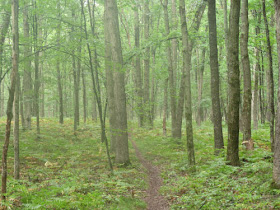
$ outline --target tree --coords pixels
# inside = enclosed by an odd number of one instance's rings
[[[15,88],[14,105],[14,133],[13,131],[14,137],[14,177],[15,179],[19,179],[20,175],[19,170],[20,172],[20,166],[19,147],[19,106],[20,100],[19,102],[20,96],[20,78],[18,73],[17,76],[17,83]]]
[[[246,149],[253,149],[252,147],[251,130],[251,101],[252,97],[251,86],[251,76],[250,63],[248,49],[249,26],[248,15],[248,0],[242,0],[241,9],[241,21],[242,23],[241,27],[240,46],[241,58],[243,73],[244,82],[243,86],[244,90],[243,99],[242,120],[243,128],[243,141],[246,145]]]
[[[39,38],[40,40],[39,33],[40,28],[39,30],[40,25],[38,22],[38,17],[36,13],[37,8],[37,4],[36,0],[34,2],[34,8],[35,10],[33,26],[34,44],[35,57],[34,64],[35,68],[34,79],[34,105],[36,120],[36,124],[37,138],[39,138],[40,132],[40,120],[39,101],[39,91],[40,87],[39,68]]]
[[[62,84],[61,79],[60,62],[60,58],[61,57],[57,56],[56,68],[57,74],[57,81],[59,97],[59,123],[62,124],[64,123],[64,116],[63,99]],[[61,27],[61,23],[60,20],[57,26],[57,43],[58,51],[60,51],[60,45]],[[59,20],[60,18],[60,0],[57,0],[58,18]]]
[[[188,162],[190,166],[194,166],[195,164],[195,157],[194,148],[193,137],[192,116],[192,107],[191,98],[190,67],[191,59],[190,52],[191,54],[190,47],[190,41],[188,37],[188,32],[186,18],[185,4],[185,0],[180,0],[179,9],[181,24],[182,37],[183,51],[183,66],[184,72],[186,72],[185,76],[186,82],[186,95],[185,110],[186,122],[187,142]]]
[[[228,76],[229,94],[228,117],[228,138],[227,155],[227,159],[230,165],[237,166],[240,164],[239,159],[239,114],[240,92],[240,80],[239,61],[238,57],[239,53],[239,28],[240,6],[240,0],[232,0],[230,7],[229,27],[228,42]]]
[[[111,70],[113,73],[114,83],[114,87],[115,113],[117,125],[116,130],[116,163],[125,165],[129,164],[128,138],[127,129],[127,121],[126,102],[125,87],[123,63],[122,51],[120,35],[118,17],[118,13],[117,2],[114,0],[105,0],[105,36],[109,36],[109,40],[105,44],[106,48],[110,45],[111,53],[110,51],[111,59]]]
[[[172,50],[171,46],[170,41],[167,41],[166,44],[167,49],[166,54],[166,55],[168,62],[168,68],[169,78],[168,76],[170,95],[170,104],[171,112],[172,132],[172,136],[175,138],[179,138],[181,137],[179,133],[178,135],[178,129],[176,129],[177,114],[176,109],[176,95],[175,81],[173,67],[174,66],[173,61]],[[168,0],[164,0],[164,1],[161,0],[161,3],[163,7],[164,11],[164,18],[166,35],[167,37],[170,33],[169,21],[168,12]]]
[[[267,74],[268,95],[268,113],[270,125],[270,132],[271,148],[272,153],[274,150],[274,120],[275,116],[274,101],[274,88],[273,69],[273,64],[272,51],[270,39],[270,35],[267,18],[266,13],[266,4],[265,0],[262,0],[263,17],[264,19],[266,36],[267,46],[267,54],[269,62],[269,68]]]
[[[1,88],[3,77],[2,79],[3,73],[3,60],[4,44],[6,36],[10,22],[11,16],[11,11],[8,9],[3,9],[5,10],[1,12],[1,16],[2,22],[0,26],[0,100],[2,97],[2,86]],[[2,1],[2,5],[0,5],[4,8],[6,8],[9,2],[10,1],[4,0],[6,1]],[[0,113],[2,109],[3,108],[1,102],[0,104]],[[8,8],[10,8],[9,6]]]
[[[10,136],[11,128],[11,123],[13,116],[13,106],[14,96],[17,80],[18,68],[19,46],[19,40],[18,19],[18,0],[13,0],[12,3],[12,30],[13,38],[12,59],[12,65],[13,67],[11,73],[11,84],[9,92],[9,96],[7,106],[7,117],[6,124],[5,139],[3,147],[2,156],[2,178],[1,197],[4,202],[6,200],[7,184],[7,156],[9,145]]]
[[[214,0],[209,0],[208,3],[208,13],[209,33],[209,37],[210,57],[211,79],[211,90],[212,106],[213,120],[212,120],[214,124],[214,136],[215,150],[215,154],[219,154],[219,150],[223,149],[224,146],[222,128],[222,118],[220,104],[220,92],[219,94],[220,88],[219,74],[218,57],[217,39],[216,20],[216,1]]]
[[[28,57],[31,55],[30,42],[30,34],[28,18],[29,1],[25,0],[24,2],[23,15],[23,26],[25,43],[24,48],[24,56],[25,60],[24,63],[23,84],[23,93],[24,113],[25,123],[24,128],[29,129],[31,129],[31,118],[32,110],[33,94],[31,70],[31,59]]]
[[[150,116],[150,46],[148,46],[145,48],[144,67],[144,88],[143,92],[144,112],[144,125],[147,126],[151,127],[152,124]],[[144,2],[144,12],[143,16],[144,22],[144,37],[147,42],[150,36],[150,19],[149,2],[150,1],[146,0]]]
[[[256,44],[255,49],[255,51],[256,63],[254,67],[255,70],[254,75],[254,81],[253,100],[253,110],[252,115],[253,113],[253,119],[254,129],[258,129],[258,115],[259,111],[258,106],[259,102],[258,97],[259,99],[259,86],[260,68],[260,46],[261,45],[257,44],[257,40],[255,39]],[[253,16],[254,14],[256,21],[257,19],[257,25],[255,28],[256,37],[258,37],[260,33],[260,13],[255,10],[254,12],[253,10]]]
[[[95,76],[99,74],[97,72],[97,68],[93,68],[93,62],[92,53],[89,42],[89,38],[87,30],[87,26],[86,22],[87,22],[84,9],[84,4],[83,0],[80,0],[81,9],[81,13],[83,18],[83,28],[87,45],[87,49],[89,58],[90,71],[92,80],[92,84],[93,91],[96,101],[98,108],[99,118],[101,129],[101,142],[105,142],[108,161],[111,172],[113,173],[113,168],[110,155],[108,143],[105,130],[105,117],[103,119],[103,113],[101,95],[101,94],[98,76],[96,79]],[[91,22],[91,27],[92,35],[94,35],[94,25],[92,21],[93,20],[90,20]],[[104,117],[105,115],[106,117],[106,112],[104,110]],[[91,19],[91,17],[90,15],[90,19]],[[106,40],[106,35],[105,38]]]
[[[278,65],[278,73],[279,71],[278,77],[279,75],[278,82],[278,87],[277,106],[276,121],[275,140],[274,151],[273,170],[273,179],[274,183],[277,188],[280,188],[280,1],[278,0],[274,0],[275,13],[276,21],[276,35],[277,45]]]
[[[142,88],[143,83],[141,67],[141,62],[140,55],[138,54],[135,59],[135,78],[136,94],[137,112],[138,112],[139,122],[140,127],[143,127],[144,125],[144,119],[143,100],[143,86]],[[134,16],[135,36],[135,46],[138,51],[140,47],[140,24],[138,8],[139,6],[137,3],[135,6]]]

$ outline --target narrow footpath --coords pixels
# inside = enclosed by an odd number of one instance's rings
[[[142,164],[146,169],[146,172],[148,176],[149,182],[149,186],[147,190],[147,195],[144,199],[147,204],[147,209],[150,210],[168,210],[169,206],[167,201],[164,196],[160,195],[159,191],[162,184],[162,179],[160,175],[160,169],[156,166],[155,166],[143,157],[136,144],[132,139],[131,141],[133,146],[135,150],[137,158],[139,159]]]

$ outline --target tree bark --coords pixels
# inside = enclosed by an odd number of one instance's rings
[[[203,46],[201,62],[199,62],[198,71],[198,98],[197,121],[198,126],[201,126],[201,122],[203,121],[203,109],[202,105],[203,89],[203,85],[204,77],[203,79],[204,74],[205,62],[206,48],[204,47]]]
[[[264,60],[263,53],[262,49],[260,50],[261,56],[261,62],[262,66],[261,64],[260,74],[259,79],[260,77],[260,83],[259,81],[261,88],[259,90],[260,105],[261,119],[261,124],[264,124],[265,122],[265,117],[266,109],[267,109],[265,97],[264,90]]]
[[[40,138],[40,120],[39,103],[39,91],[40,87],[39,74],[39,54],[38,39],[42,38],[38,36],[38,31],[41,35],[43,33],[40,33],[39,30],[43,30],[41,29],[37,29],[40,27],[38,21],[37,14],[35,14],[34,17],[34,38],[35,42],[34,46],[35,56],[34,65],[35,63],[35,78],[34,91],[34,95],[35,101],[34,99],[35,104],[33,105],[35,105],[34,110],[35,108],[36,124],[37,138]],[[36,0],[35,1],[35,5],[34,3],[35,10],[37,9],[36,2]]]
[[[139,122],[139,126],[142,127],[144,126],[144,119],[143,100],[143,82],[142,75],[140,58],[140,54],[139,53],[136,55],[135,62],[135,77],[136,93],[137,97],[136,100],[137,106],[137,110]],[[138,8],[140,6],[136,4],[134,12],[135,38],[135,46],[139,51],[140,45],[140,24]]]
[[[24,62],[23,84],[23,88],[24,112],[25,123],[24,128],[27,129],[31,129],[31,123],[33,96],[34,96],[32,84],[31,60],[30,59],[26,59]],[[27,58],[29,57],[31,53],[29,38],[30,39],[29,25],[28,20],[28,9],[29,5],[28,2],[30,1],[25,1],[25,4],[23,10],[23,24],[24,36],[25,40],[27,40],[24,44],[24,57]]]
[[[83,93],[83,118],[85,124],[87,121],[87,97],[86,84],[85,73],[83,68],[82,73],[82,77]]]
[[[230,165],[236,166],[240,166],[239,157],[239,115],[240,93],[240,80],[239,61],[238,57],[239,53],[239,28],[240,6],[240,0],[232,0],[230,8],[229,28],[228,43],[228,57],[229,91],[228,120],[228,138],[227,155],[227,159]]]
[[[170,41],[167,41],[166,44],[166,49],[167,47],[166,54],[166,55],[168,63],[168,67],[169,79],[168,77],[169,85],[170,103],[171,113],[172,133],[172,137],[175,138],[179,138],[182,136],[178,133],[178,129],[176,129],[176,124],[177,118],[176,113],[177,115],[176,108],[176,99],[177,97],[176,90],[174,82],[173,61],[172,50]],[[164,2],[162,2],[162,4],[164,12],[164,19],[166,35],[167,37],[170,33],[169,21],[168,12],[168,0],[164,0]]]
[[[244,91],[243,98],[242,118],[243,130],[243,142],[246,146],[246,150],[254,149],[250,146],[252,145],[251,132],[251,102],[252,98],[251,83],[251,76],[250,63],[248,49],[249,28],[248,13],[248,0],[242,0],[241,7],[241,27],[240,44],[241,60],[243,72],[243,93]]]
[[[276,21],[276,36],[277,44],[278,64],[278,86],[277,107],[276,122],[275,141],[274,153],[273,170],[273,179],[274,183],[277,188],[280,188],[280,1],[278,0],[274,0],[275,13]]]
[[[177,66],[178,56],[178,40],[176,39],[172,39],[171,43],[172,53],[172,62],[174,81],[174,86],[177,91],[177,79],[178,75],[177,75],[178,70]],[[172,13],[171,20],[172,20],[171,29],[176,30],[177,30],[178,26],[178,19],[177,8],[177,4],[176,0],[171,0],[171,15]]]
[[[274,149],[274,121],[275,117],[274,102],[274,88],[273,69],[272,49],[271,47],[270,36],[270,35],[267,18],[266,15],[266,9],[265,0],[262,0],[262,4],[263,14],[265,26],[266,35],[267,45],[267,54],[269,62],[269,68],[267,74],[268,78],[267,79],[268,85],[267,83],[268,89],[268,113],[270,117],[269,122],[270,120],[270,132],[271,150],[273,153]]]
[[[2,201],[6,201],[7,185],[7,157],[9,144],[11,127],[11,123],[13,116],[13,103],[17,77],[18,71],[18,66],[19,46],[19,42],[18,21],[18,0],[12,0],[12,30],[13,38],[12,59],[12,68],[13,66],[11,73],[11,85],[9,91],[9,96],[7,106],[7,117],[6,124],[5,139],[2,152],[2,176],[1,195]]]
[[[58,55],[57,58],[56,64],[57,78],[58,91],[59,97],[59,123],[62,124],[64,123],[64,115],[63,98],[63,94],[61,78],[60,63],[60,59]],[[60,45],[61,27],[61,23],[60,20],[57,26],[57,38],[56,36],[57,42],[57,46],[59,52],[60,49]],[[60,1],[61,0],[57,0],[58,18],[59,20],[61,15]]]
[[[254,81],[253,100],[253,123],[255,131],[257,128],[258,130],[258,108],[259,88],[259,84],[260,66],[260,49],[259,51],[260,45],[257,45],[255,48],[255,52],[256,60],[254,76]],[[258,37],[260,33],[260,26],[259,28],[260,22],[260,14],[255,11],[254,11],[256,19],[257,19],[258,23],[255,29],[256,35],[256,37]]]
[[[180,0],[179,9],[180,16],[181,22],[182,40],[183,46],[183,69],[185,70],[186,74],[186,96],[185,109],[186,125],[187,141],[188,163],[191,167],[195,165],[195,158],[194,147],[193,138],[192,117],[192,110],[191,93],[190,72],[190,67],[191,59],[190,61],[191,56],[190,45],[188,36],[188,32],[186,19],[185,0]]]
[[[72,60],[73,77],[74,83],[74,131],[76,131],[78,127],[79,123],[79,101],[80,79],[81,63],[80,59],[76,59],[75,56],[75,52],[73,49],[72,55],[73,53]],[[80,38],[80,43],[78,49],[78,57],[81,57],[81,49],[82,41]],[[72,11],[72,16],[74,22],[75,19],[75,13],[76,12]],[[72,28],[72,33],[74,33],[74,28]],[[74,39],[74,37],[71,38]]]
[[[3,60],[4,44],[6,36],[10,22],[11,16],[11,11],[9,10],[4,10],[1,15],[2,23],[0,26],[0,100],[2,99],[2,94],[1,90],[3,69]],[[2,7],[5,8],[7,3],[9,3],[9,1],[5,0],[6,1],[2,1]],[[2,109],[3,108],[3,104],[0,102],[0,113]],[[1,117],[1,112],[0,115]]]
[[[210,57],[211,79],[211,90],[212,106],[213,120],[212,120],[214,124],[214,136],[215,150],[215,154],[219,154],[219,150],[223,149],[224,147],[222,128],[222,118],[220,104],[220,86],[219,77],[218,54],[217,41],[216,18],[216,1],[214,0],[209,0],[208,3],[208,10],[209,32],[209,37]]]
[[[127,123],[126,103],[125,86],[125,81],[124,79],[125,73],[123,69],[123,62],[121,42],[120,35],[118,17],[118,11],[117,4],[115,0],[105,0],[105,32],[107,37],[109,33],[110,43],[105,42],[106,48],[109,44],[111,51],[111,59],[112,67],[114,82],[114,91],[115,107],[116,123],[117,127],[116,134],[116,158],[115,160],[117,164],[121,164],[126,165],[130,163],[129,158],[128,144]]]
[[[144,125],[150,127],[150,119],[149,121],[150,115],[150,48],[148,45],[145,49],[144,66],[144,88],[143,92],[144,112]],[[149,29],[150,25],[150,18],[149,1],[145,1],[144,6],[144,37],[146,41],[149,39],[150,35]]]
[[[166,136],[167,132],[166,124],[167,122],[167,114],[168,98],[168,79],[169,78],[165,79],[164,88],[164,94],[163,109],[163,135]]]
[[[19,156],[19,103],[20,85],[19,74],[17,74],[17,80],[15,89],[14,104],[14,132],[13,130],[14,138],[14,177],[15,179],[19,179],[20,175],[19,174],[19,170],[20,170],[19,166],[20,161]]]

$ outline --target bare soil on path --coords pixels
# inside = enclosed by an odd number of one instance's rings
[[[147,209],[150,210],[168,210],[169,206],[167,201],[164,196],[160,195],[159,191],[162,184],[162,179],[160,175],[160,169],[156,166],[155,166],[150,162],[144,158],[142,154],[136,144],[132,139],[131,141],[133,146],[135,150],[136,154],[137,157],[145,168],[148,176],[149,182],[149,186],[147,190],[146,189],[147,195],[144,200],[147,204]]]

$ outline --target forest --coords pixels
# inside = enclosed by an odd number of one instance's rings
[[[0,0],[0,124],[1,184],[0,209],[118,209],[122,210],[147,209],[151,210],[166,209],[280,209],[280,0],[97,0]]]

